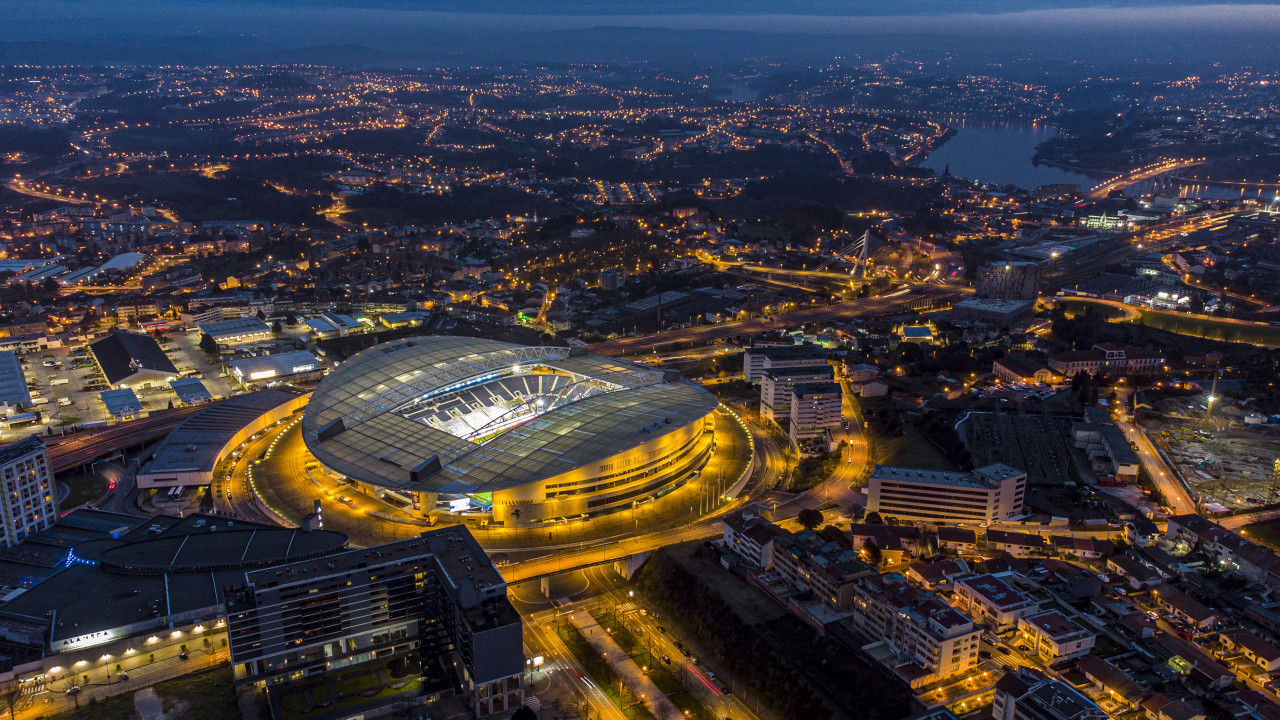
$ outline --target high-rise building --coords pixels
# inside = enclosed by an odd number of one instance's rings
[[[228,590],[227,609],[233,668],[237,684],[273,685],[353,666],[400,657],[419,657],[428,685],[463,687],[477,718],[502,713],[507,717],[524,703],[522,622],[507,598],[505,581],[466,528],[454,526],[424,533],[418,538],[247,572],[242,586]]]
[[[843,397],[841,386],[833,382],[798,385],[791,389],[789,434],[792,443],[797,444],[802,440],[824,436],[830,431],[840,427],[843,419],[842,409]]]
[[[0,505],[0,543],[7,547],[15,545],[28,536],[52,526],[58,518],[58,504],[45,447],[39,438],[33,436],[0,448],[0,475],[3,479],[4,500]]]
[[[608,291],[613,291],[619,289],[626,281],[626,271],[619,268],[611,268],[600,271],[597,276],[597,283],[600,289]]]
[[[867,510],[909,521],[989,523],[1021,513],[1025,503],[1026,473],[1003,464],[997,463],[967,472],[957,472],[893,466],[877,466],[869,481]]]
[[[1034,299],[1038,295],[1041,273],[1041,268],[1036,262],[1002,262],[990,263],[979,269],[976,284],[976,294],[980,297],[1006,299]]]
[[[744,379],[750,382],[761,382],[765,371],[801,367],[810,368],[828,365],[826,350],[816,345],[789,345],[787,346],[757,346],[746,349],[744,353]]]
[[[764,371],[761,377],[761,416],[777,422],[785,418],[789,418],[792,392],[794,388],[800,385],[815,383],[829,383],[833,381],[834,375],[832,367],[824,362],[820,365],[795,367],[773,368]]]

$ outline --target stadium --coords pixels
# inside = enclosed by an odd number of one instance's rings
[[[309,451],[327,469],[425,514],[437,511],[476,515],[502,526],[535,526],[604,516],[656,500],[693,479],[715,453],[714,414],[719,402],[709,393],[678,375],[568,347],[530,347],[469,337],[427,336],[387,342],[358,353],[325,378],[314,391],[302,420],[302,437]]]

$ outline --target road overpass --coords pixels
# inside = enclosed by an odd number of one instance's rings
[[[180,423],[195,413],[210,406],[206,405],[158,411],[145,418],[100,429],[90,430],[59,436],[43,436],[52,469],[56,473],[90,463],[100,457],[134,445],[144,444],[164,437]]]

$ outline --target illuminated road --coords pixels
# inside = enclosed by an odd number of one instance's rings
[[[91,462],[98,457],[132,445],[162,438],[189,416],[211,405],[207,404],[200,406],[157,411],[145,418],[118,424],[102,429],[89,430],[63,436],[41,436],[48,448],[48,455],[54,471],[58,472]]]
[[[1090,199],[1104,199],[1112,192],[1156,177],[1160,175],[1181,169],[1196,166],[1205,162],[1205,157],[1185,160],[1168,160],[1134,169],[1124,174],[1110,179],[1092,188],[1087,195]]]
[[[1133,423],[1122,418],[1116,420],[1116,424],[1135,447],[1141,463],[1164,499],[1166,505],[1176,514],[1196,513],[1196,505],[1179,479],[1174,469],[1168,465],[1148,436]]]
[[[959,296],[955,291],[931,293],[933,289],[925,287],[899,290],[886,295],[826,306],[809,308],[775,316],[691,327],[652,335],[624,338],[596,343],[590,346],[590,352],[615,356],[651,352],[660,347],[683,343],[704,344],[717,340],[815,322],[822,322],[877,313],[928,296],[943,302],[953,295]]]

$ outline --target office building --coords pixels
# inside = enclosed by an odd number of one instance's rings
[[[988,264],[979,269],[975,285],[977,296],[983,298],[994,298],[1012,300],[1037,298],[1041,272],[1040,266],[1033,262],[997,262]]]
[[[869,481],[867,510],[909,521],[960,523],[989,523],[1019,514],[1023,511],[1027,474],[1003,464],[997,463],[967,472],[942,471],[894,466],[877,466]]]
[[[795,386],[812,383],[829,383],[833,381],[834,375],[832,367],[824,362],[820,365],[808,367],[772,368],[763,372],[761,378],[761,416],[777,422],[790,417],[791,391]]]
[[[235,683],[278,688],[294,680],[319,676],[346,668],[399,658],[419,657],[428,687],[462,687],[477,718],[501,713],[506,718],[524,703],[522,620],[506,598],[506,583],[466,528],[453,526],[424,533],[417,538],[246,573],[242,585],[228,590],[227,611]]]
[[[799,445],[802,441],[815,438],[829,437],[830,432],[840,427],[843,420],[842,408],[843,398],[841,387],[833,382],[798,385],[791,389],[789,435],[793,445]],[[823,449],[830,450],[830,441]]]
[[[865,636],[882,642],[864,649],[886,664],[911,687],[918,687],[967,672],[979,664],[979,640],[982,629],[966,616],[953,608],[931,591],[923,590],[898,573],[875,575],[861,579],[854,585],[853,623]]]
[[[743,378],[752,383],[761,382],[765,370],[778,370],[786,368],[811,368],[827,365],[827,355],[824,349],[816,345],[788,345],[786,346],[758,346],[746,349],[744,353]]]
[[[50,527],[58,519],[58,504],[51,471],[44,445],[38,437],[30,437],[0,448],[0,476],[3,480],[4,502],[0,504],[0,545],[12,547],[29,535]]]

